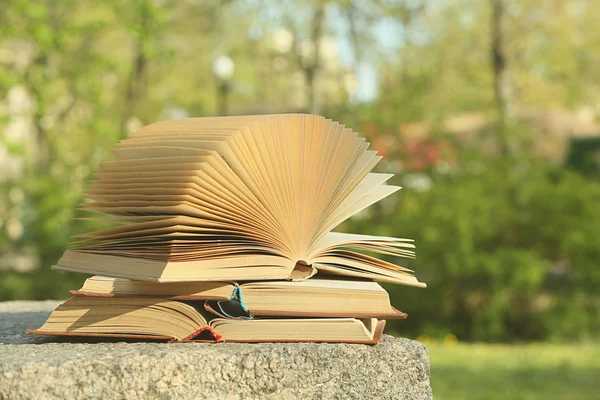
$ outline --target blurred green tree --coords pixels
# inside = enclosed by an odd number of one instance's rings
[[[597,289],[600,278],[597,262],[600,256],[600,209],[596,206],[600,200],[600,183],[589,181],[578,174],[530,157],[512,159],[463,155],[458,167],[433,169],[427,173],[406,174],[401,183],[407,188],[400,205],[388,207],[400,210],[392,216],[375,208],[361,218],[348,221],[349,230],[385,235],[415,238],[417,245],[416,273],[429,286],[425,290],[387,286],[395,305],[410,313],[410,319],[391,325],[401,332],[415,335],[422,332],[441,337],[450,332],[465,340],[504,341],[515,339],[537,340],[550,338],[581,339],[599,331],[600,300]],[[415,174],[427,180],[427,184],[416,185]]]

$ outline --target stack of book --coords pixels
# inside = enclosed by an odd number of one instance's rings
[[[95,275],[53,312],[43,326],[29,333],[56,335],[122,337],[178,341],[285,342],[308,341],[377,344],[387,318],[403,318],[407,316],[391,306],[388,294],[376,281],[423,287],[411,270],[374,256],[414,258],[413,240],[332,232],[344,220],[401,188],[385,184],[392,174],[370,173],[381,158],[362,137],[340,124],[318,116],[292,114],[188,119],[160,122],[145,127],[119,143],[113,151],[116,160],[103,163],[91,183],[83,208],[94,214],[91,218],[112,223],[109,228],[73,237],[72,245],[53,268]]]

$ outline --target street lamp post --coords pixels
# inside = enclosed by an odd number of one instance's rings
[[[217,102],[219,114],[223,116],[228,115],[228,96],[231,89],[230,81],[235,71],[235,65],[233,61],[229,56],[221,55],[213,59],[212,68],[213,73],[218,80]]]

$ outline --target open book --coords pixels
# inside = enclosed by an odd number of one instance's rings
[[[193,305],[178,301],[150,299],[122,298],[73,297],[55,309],[46,322],[37,330],[27,332],[45,335],[107,337],[183,341],[200,340],[242,342],[325,342],[377,344],[384,327],[384,322],[373,318],[364,319],[344,318],[301,318],[297,319],[281,318],[241,320],[237,319],[211,318],[209,314],[199,311]]]
[[[78,236],[54,268],[65,270],[151,281],[201,281],[306,279],[317,273],[350,276],[424,287],[407,268],[376,258],[373,254],[413,258],[413,240],[331,232],[342,221],[401,188],[384,183],[393,175],[370,172],[380,159],[365,140],[343,125],[318,116],[293,114],[211,118],[194,118],[156,123],[145,127],[119,143],[113,151],[116,160],[103,163],[87,194],[88,201],[81,207],[102,216],[96,218],[117,223],[114,227]]]
[[[370,281],[327,279],[314,278],[300,282],[280,281],[271,281],[251,282],[238,285],[227,282],[174,282],[164,283],[95,276],[87,279],[80,289],[71,291],[71,295],[111,298],[118,297],[154,298],[189,301],[208,300],[207,307],[229,317],[250,316],[320,317],[391,318],[406,318],[406,314],[397,310],[391,306],[388,293],[377,283]]]

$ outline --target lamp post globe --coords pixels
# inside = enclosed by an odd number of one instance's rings
[[[212,67],[213,74],[221,81],[229,81],[232,77],[235,71],[235,64],[233,60],[229,57],[225,55],[220,55],[213,60]]]
[[[235,64],[231,58],[225,55],[221,55],[212,60],[212,69],[213,73],[218,80],[217,103],[219,114],[223,116],[228,115],[228,97],[230,90],[230,81],[235,71]]]

